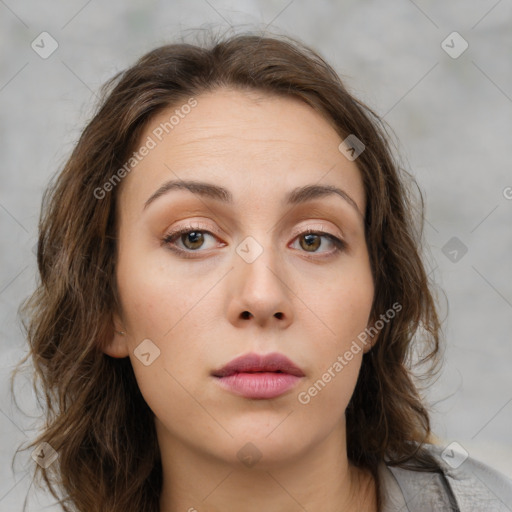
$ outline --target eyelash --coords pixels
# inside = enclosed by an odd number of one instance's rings
[[[162,239],[162,243],[166,245],[172,251],[179,254],[182,257],[191,259],[196,257],[191,255],[191,253],[203,251],[197,251],[185,250],[177,247],[174,243],[181,235],[192,232],[199,232],[208,234],[216,237],[214,233],[196,226],[189,225],[168,234]],[[294,240],[299,236],[304,236],[310,234],[320,235],[329,239],[334,244],[335,249],[326,255],[318,257],[305,256],[308,258],[317,260],[330,257],[343,251],[347,248],[346,242],[331,234],[325,231],[308,228],[308,229],[299,232],[294,235]]]

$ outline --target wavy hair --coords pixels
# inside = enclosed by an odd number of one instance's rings
[[[113,331],[112,313],[120,309],[115,279],[117,227],[116,206],[120,186],[97,200],[97,192],[132,155],[148,122],[162,110],[182,103],[192,96],[226,87],[298,98],[320,113],[343,139],[353,133],[366,147],[355,162],[363,179],[366,197],[365,234],[376,291],[370,317],[373,322],[396,302],[403,306],[399,314],[384,326],[374,347],[364,356],[356,387],[346,412],[348,458],[357,466],[369,469],[376,478],[378,464],[385,459],[392,465],[435,471],[437,466],[422,447],[431,440],[430,418],[413,373],[413,348],[421,347],[422,376],[433,376],[440,359],[440,324],[431,287],[421,255],[424,214],[423,197],[417,206],[410,185],[416,181],[396,162],[387,127],[374,111],[350,94],[336,72],[319,54],[293,38],[247,33],[213,38],[206,44],[177,43],[160,46],[141,57],[134,65],[116,75],[102,87],[102,99],[63,168],[53,177],[42,199],[37,252],[38,286],[20,307],[29,350],[16,369],[30,357],[36,395],[45,399],[45,424],[39,436],[25,450],[47,442],[60,456],[48,469],[35,465],[34,478],[42,478],[65,512],[158,512],[162,480],[162,468],[153,414],[140,393],[129,358],[115,359],[102,352]]]

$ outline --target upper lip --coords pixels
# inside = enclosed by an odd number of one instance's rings
[[[301,369],[288,358],[282,354],[278,353],[272,353],[261,355],[254,353],[249,353],[236,358],[231,361],[221,368],[211,373],[216,377],[225,377],[236,373],[245,372],[249,373],[254,372],[279,372],[302,377],[304,374]]]

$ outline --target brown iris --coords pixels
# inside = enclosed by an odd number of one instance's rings
[[[307,234],[301,237],[300,238],[301,242],[300,243],[301,247],[307,250],[311,248],[315,250],[319,248],[321,243],[320,238],[318,235],[314,234]],[[306,240],[306,245],[302,244],[302,240]]]
[[[204,234],[200,231],[192,231],[182,234],[182,240],[184,243],[185,247],[192,250],[192,249],[196,249],[200,247],[204,241]],[[188,246],[187,242],[190,240],[191,239],[192,239],[191,244],[194,244],[193,246]],[[195,244],[198,244],[197,247]]]

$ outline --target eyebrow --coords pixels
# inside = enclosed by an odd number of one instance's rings
[[[233,195],[227,188],[210,183],[197,181],[175,180],[171,180],[166,182],[153,193],[144,204],[144,210],[158,198],[173,190],[187,190],[195,194],[217,200],[229,204],[233,204]],[[283,201],[284,205],[295,205],[316,199],[333,195],[338,195],[354,208],[361,217],[364,217],[357,204],[344,190],[332,185],[319,185],[315,184],[296,188],[287,193]]]

